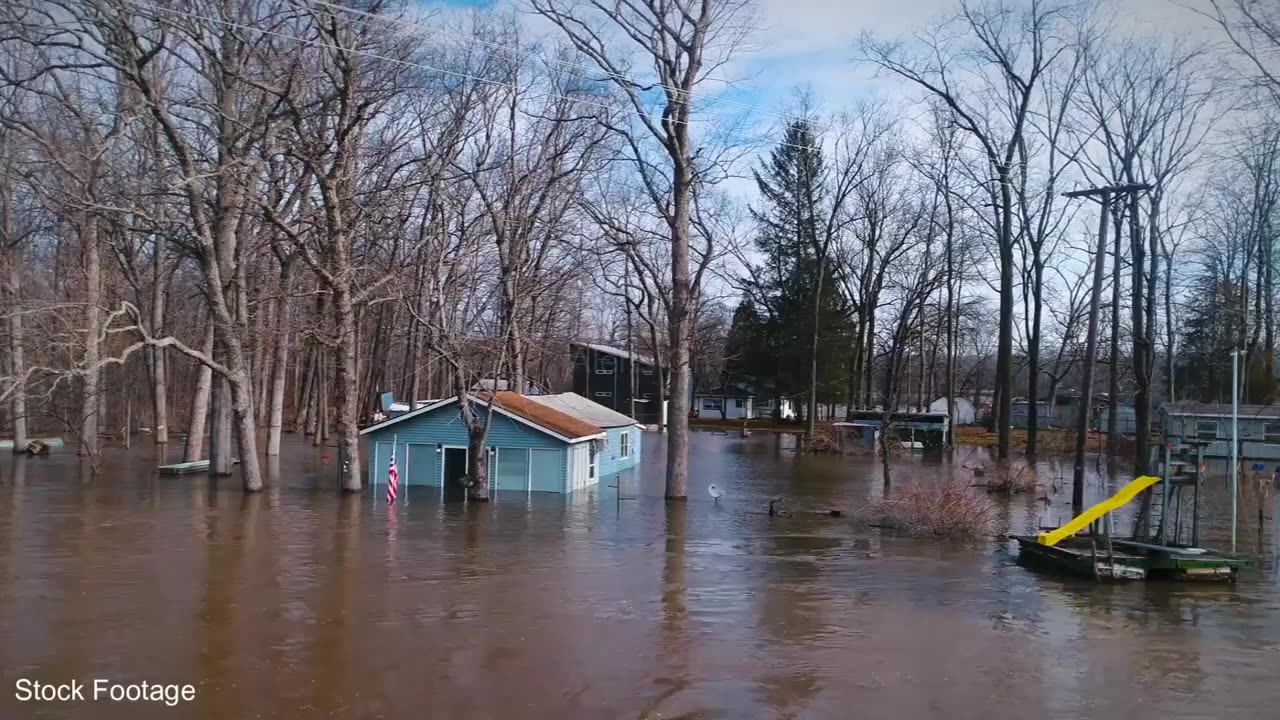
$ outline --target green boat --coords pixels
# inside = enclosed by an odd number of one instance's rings
[[[160,474],[169,475],[179,475],[197,472],[208,471],[210,463],[208,459],[168,465],[162,465],[157,468]]]

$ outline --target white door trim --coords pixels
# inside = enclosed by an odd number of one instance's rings
[[[443,495],[446,481],[444,474],[445,474],[447,450],[452,449],[460,449],[464,451],[464,462],[469,462],[469,448],[465,445],[455,445],[441,444],[441,457],[440,478],[442,493]]]

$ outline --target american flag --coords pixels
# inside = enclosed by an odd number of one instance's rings
[[[393,505],[397,498],[399,477],[396,464],[395,454],[393,449],[390,461],[388,475],[388,480],[387,501],[388,505]]]

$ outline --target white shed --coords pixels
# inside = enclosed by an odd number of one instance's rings
[[[975,408],[971,401],[963,398],[956,398],[956,414],[954,419],[956,425],[966,425],[973,424],[977,421]],[[932,402],[929,407],[929,412],[940,413],[948,413],[948,406],[946,397],[941,397]]]

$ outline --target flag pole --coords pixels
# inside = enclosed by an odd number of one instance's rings
[[[399,489],[405,503],[407,504],[408,500],[408,482],[407,467],[408,469],[407,444],[406,446],[406,456],[403,464],[398,463],[397,470],[400,475],[401,481],[399,484]],[[398,434],[393,435],[398,448]],[[400,472],[400,467],[405,467],[405,472]]]

